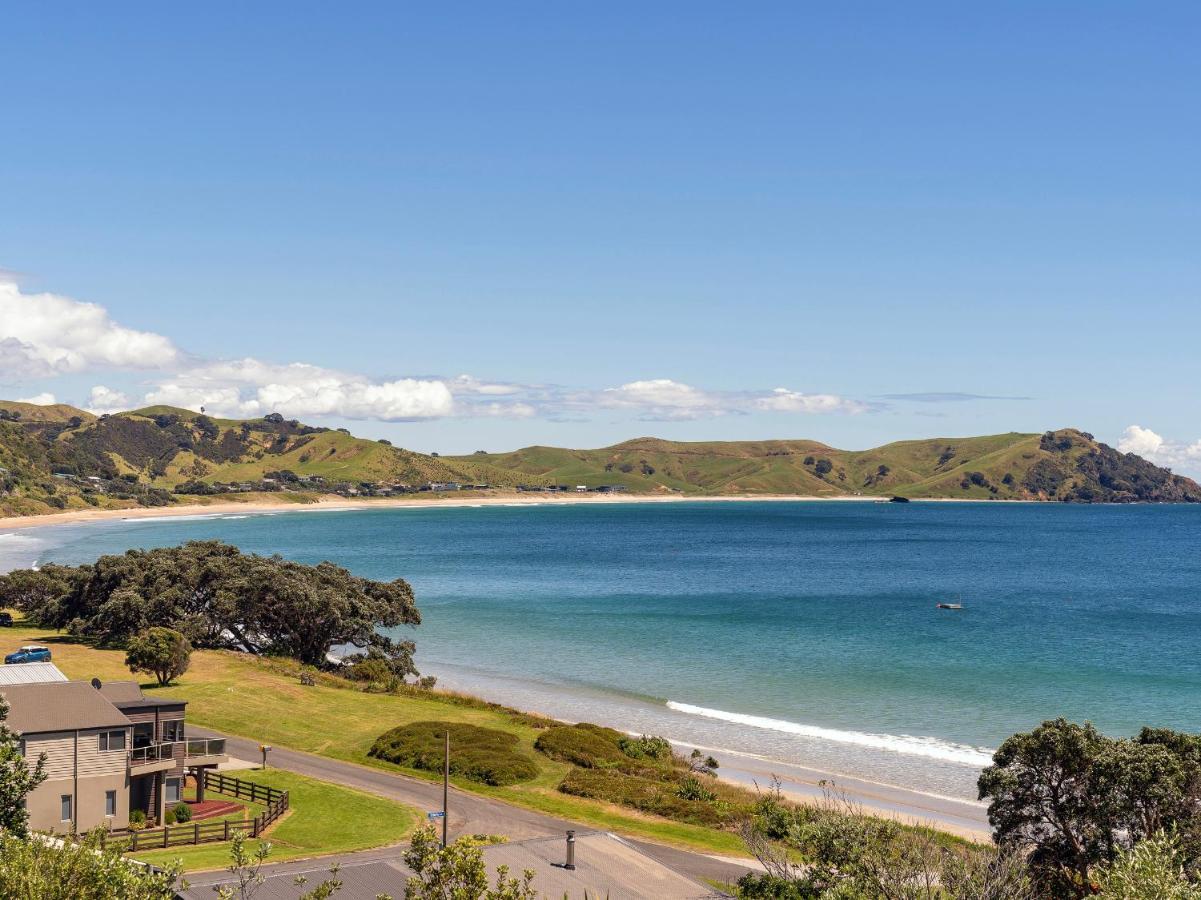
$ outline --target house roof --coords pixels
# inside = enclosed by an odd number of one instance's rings
[[[67,678],[51,661],[19,664],[0,665],[0,686],[20,684],[62,682],[67,682]]]
[[[176,706],[181,707],[186,705],[186,700],[146,697],[137,681],[115,681],[101,683],[98,690],[103,696],[120,709],[139,707],[166,706]]]
[[[24,734],[128,726],[133,723],[88,682],[54,682],[48,683],[5,685],[0,687],[0,695],[4,696],[10,707],[6,725],[14,731]]]

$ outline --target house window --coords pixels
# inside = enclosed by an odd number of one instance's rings
[[[73,819],[72,813],[73,799],[72,795],[68,794],[60,796],[61,821],[67,822]]]
[[[165,785],[165,799],[167,804],[175,804],[181,801],[181,778],[167,778]]]
[[[133,748],[138,749],[150,746],[154,741],[154,725],[152,721],[145,723],[135,723],[133,730]]]
[[[102,732],[99,736],[99,751],[113,751],[124,750],[126,745],[126,734],[124,730],[115,730],[117,731]]]
[[[105,794],[105,817],[114,817],[116,814],[116,798],[117,792],[114,790],[108,790]]]
[[[184,740],[184,725],[183,720],[168,720],[163,722],[161,726],[163,742],[175,742]]]

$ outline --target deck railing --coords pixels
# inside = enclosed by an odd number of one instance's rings
[[[186,823],[158,828],[134,830],[124,829],[101,833],[101,847],[118,846],[125,852],[222,841],[228,841],[238,830],[252,838],[258,837],[290,808],[289,792],[205,770],[204,776],[205,790],[266,805],[265,810],[247,823],[230,820]]]
[[[199,739],[195,740],[189,739],[186,743],[186,757],[221,755],[225,754],[226,741],[223,737],[219,739]]]
[[[175,743],[169,742],[167,743],[156,743],[143,747],[131,749],[130,754],[130,762],[132,766],[142,765],[167,760],[173,759]]]

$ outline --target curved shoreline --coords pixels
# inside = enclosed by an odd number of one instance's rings
[[[471,495],[427,495],[421,499],[411,497],[356,500],[335,495],[322,495],[311,502],[278,501],[257,499],[242,501],[225,500],[208,503],[190,503],[165,507],[138,507],[76,510],[36,515],[0,517],[0,531],[113,521],[198,516],[219,516],[234,513],[265,513],[319,511],[360,511],[372,509],[417,508],[464,508],[490,506],[510,507],[594,504],[627,504],[763,502],[886,503],[889,499],[874,495],[810,496],[802,495],[720,495],[551,494],[532,497],[527,493],[490,493],[485,496]],[[1018,500],[984,500],[951,498],[923,498],[910,501],[916,503],[1037,504],[1042,501]]]

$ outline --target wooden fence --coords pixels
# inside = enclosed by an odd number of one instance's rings
[[[235,778],[207,769],[204,775],[206,790],[265,805],[266,809],[248,823],[227,820],[219,821],[183,823],[171,826],[136,830],[124,829],[101,833],[101,848],[118,843],[128,852],[230,840],[236,832],[241,831],[249,837],[257,838],[290,808],[289,792]]]

